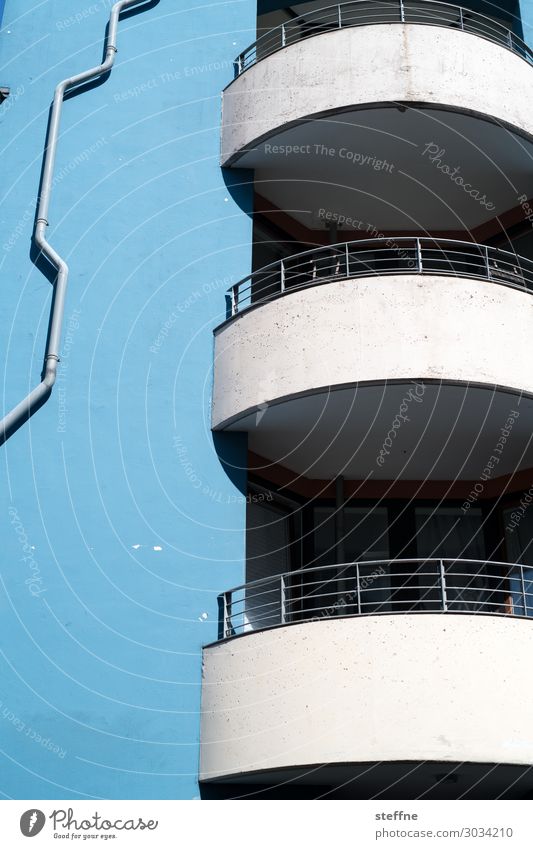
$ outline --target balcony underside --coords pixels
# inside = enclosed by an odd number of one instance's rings
[[[333,215],[354,238],[365,238],[374,227],[383,233],[447,233],[451,235],[468,232],[478,241],[493,234],[491,223],[498,217],[510,216],[519,205],[518,196],[533,197],[533,177],[530,166],[533,156],[533,145],[528,137],[477,114],[405,101],[346,109],[273,130],[267,139],[254,141],[238,161],[238,167],[254,169],[256,193],[277,209],[281,209],[298,224],[316,233],[318,242],[327,222],[326,215]],[[533,69],[525,68],[533,84]],[[468,187],[468,192],[460,183],[461,178]],[[259,209],[267,206],[259,200]]]
[[[533,799],[533,775],[530,767],[487,763],[461,763],[430,761],[404,761],[391,763],[373,762],[358,764],[311,764],[303,768],[289,768],[230,776],[204,783],[202,797],[215,799],[266,798],[295,800],[302,799],[370,799],[376,797],[380,799],[432,799],[439,800],[463,798],[468,799]],[[412,828],[413,824],[382,822],[380,827],[390,830]]]
[[[253,633],[205,649],[204,658],[201,754],[201,779],[272,784],[280,780],[325,783],[351,778],[375,763],[386,764],[378,781],[379,785],[404,771],[408,761],[416,772],[423,761],[429,766],[421,780],[451,772],[458,763],[469,765],[462,781],[487,774],[490,765],[501,764],[499,793],[533,763],[532,711],[533,693],[530,678],[525,674],[533,648],[532,623],[526,619],[450,614],[422,614],[323,620]],[[315,768],[329,764],[326,780]]]
[[[341,474],[347,480],[476,481],[494,452],[511,411],[519,412],[519,417],[514,418],[502,451],[492,469],[496,479],[533,467],[533,447],[530,424],[533,413],[533,399],[497,390],[466,385],[420,382],[424,389],[423,402],[413,402],[415,383],[401,383],[358,385],[332,391],[327,389],[301,398],[288,399],[256,411],[230,426],[228,430],[247,431],[250,450],[265,460],[282,466],[298,475],[313,479],[330,480]],[[409,420],[403,422],[396,417],[407,401],[408,409],[405,414]],[[262,474],[260,464],[255,473]]]

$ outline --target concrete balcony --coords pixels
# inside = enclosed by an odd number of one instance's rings
[[[310,477],[331,479],[338,475],[363,480],[370,473],[376,478],[454,479],[476,480],[492,454],[502,428],[512,418],[513,439],[508,441],[496,474],[503,475],[531,466],[532,455],[527,420],[533,412],[533,387],[529,351],[533,332],[532,263],[512,254],[466,243],[437,244],[431,240],[399,240],[396,245],[376,240],[307,252],[284,261],[283,280],[280,262],[256,273],[230,292],[235,315],[215,331],[213,428],[248,432],[250,451]],[[378,459],[391,441],[395,442],[383,464]],[[398,414],[405,419],[396,427]]]
[[[345,783],[352,798],[366,798],[398,780],[391,792],[412,798],[437,783],[438,799],[447,796],[442,774],[453,771],[455,797],[480,782],[482,798],[492,798],[524,778],[527,792],[532,790],[533,736],[531,732],[533,685],[525,672],[533,649],[533,623],[527,619],[465,613],[427,613],[421,616],[403,613],[345,618],[327,618],[256,632],[205,648],[204,663],[200,776],[202,780],[275,786],[313,784],[325,786]],[[399,780],[402,775],[410,775],[408,788],[404,790]],[[489,787],[481,782],[490,773]]]
[[[263,36],[237,59],[237,78],[225,89],[223,103],[222,164],[258,168],[265,164],[265,141],[294,146],[323,141],[314,131],[297,129],[301,123],[327,116],[343,115],[337,141],[342,142],[342,130],[350,120],[346,113],[370,107],[378,110],[375,119],[378,128],[382,108],[405,105],[435,107],[464,116],[473,115],[514,128],[527,135],[533,134],[533,120],[529,106],[533,74],[533,55],[523,42],[497,21],[458,6],[435,2],[421,4],[409,0],[395,4],[344,3],[302,16]],[[395,107],[389,122],[391,130],[401,129],[401,118]],[[285,140],[281,135],[292,128],[297,128]],[[373,118],[365,114],[364,125]]]

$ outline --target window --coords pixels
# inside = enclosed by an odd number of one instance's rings
[[[516,508],[512,507],[504,510],[503,516],[505,524],[505,536],[507,555],[510,563],[523,565],[523,569],[511,567],[511,571],[509,580],[512,606],[512,612],[516,615],[522,615],[533,616],[533,505],[522,515],[515,512]]]
[[[357,507],[345,507],[342,512],[342,521],[339,525],[340,537],[338,542],[336,530],[337,511],[332,507],[316,507],[314,511],[314,530],[315,564],[328,565],[338,563],[339,549],[345,562],[389,559],[390,555],[388,533],[388,512],[386,508]]]
[[[307,599],[311,598],[315,607],[333,608],[336,615],[347,615],[358,611],[357,580],[357,570],[352,564],[356,562],[389,560],[390,556],[388,532],[388,512],[386,508],[357,507],[344,507],[341,514],[333,507],[318,507],[314,509],[314,559],[307,569]],[[382,566],[383,575],[374,575],[376,566],[359,566],[361,613],[367,613],[390,610],[391,583],[388,563]],[[336,565],[337,569],[319,568]]]
[[[268,627],[279,624],[281,620],[281,582],[278,576],[290,571],[292,567],[291,558],[292,547],[295,539],[293,510],[290,505],[274,500],[273,494],[258,491],[252,491],[247,507],[246,565],[246,583],[262,580],[261,584],[246,590],[245,596],[239,603],[243,609],[243,631]],[[262,500],[265,496],[273,500]]]
[[[486,555],[483,534],[482,512],[480,508],[471,508],[466,514],[458,506],[415,509],[418,557],[446,558],[444,565],[448,609],[455,611],[490,612],[498,600],[495,596],[498,588],[491,585],[492,570],[484,563],[469,563],[468,560],[484,561]],[[439,564],[424,563],[419,568],[418,576],[423,604],[430,610],[440,603],[442,592]]]

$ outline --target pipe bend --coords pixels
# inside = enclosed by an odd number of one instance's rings
[[[56,381],[65,301],[69,270],[67,263],[48,242],[46,238],[46,229],[48,225],[48,211],[53,185],[53,174],[59,135],[60,120],[66,92],[80,84],[95,79],[112,69],[117,51],[116,40],[119,18],[122,10],[148,0],[120,0],[112,6],[109,18],[105,60],[102,64],[58,83],[55,88],[51,118],[46,141],[43,168],[42,188],[33,235],[33,241],[47,259],[54,265],[58,272],[50,315],[48,344],[44,360],[44,374],[40,383],[21,401],[0,420],[0,444],[4,443],[29,417],[36,406],[45,400],[50,393]]]
[[[59,358],[51,359],[49,358],[46,362],[45,367],[45,371],[42,382],[47,388],[51,390],[56,382],[57,376],[57,367],[59,362]]]

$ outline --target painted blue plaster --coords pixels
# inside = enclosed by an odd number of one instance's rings
[[[533,0],[520,0],[520,9],[521,11],[524,39],[529,46],[533,47]]]
[[[217,593],[244,580],[244,557],[246,441],[238,434],[216,440],[225,463],[217,458],[209,425],[214,326],[224,318],[226,287],[251,271],[251,186],[246,172],[227,179],[219,167],[220,91],[232,77],[232,59],[256,27],[254,0],[234,0],[195,7],[184,0],[161,0],[155,7],[121,22],[117,65],[107,82],[65,103],[48,237],[71,265],[62,360],[57,386],[50,400],[2,449],[0,628],[0,792],[15,798],[189,798],[197,795],[201,646],[217,637]],[[0,135],[2,150],[0,268],[0,361],[5,364],[1,392],[4,408],[13,405],[40,379],[52,285],[30,261],[31,234],[50,99],[56,82],[100,61],[109,4],[70,0],[51,0],[28,11],[27,0],[7,0],[0,44],[1,83],[17,93],[0,108]],[[51,743],[35,742],[33,731]]]

